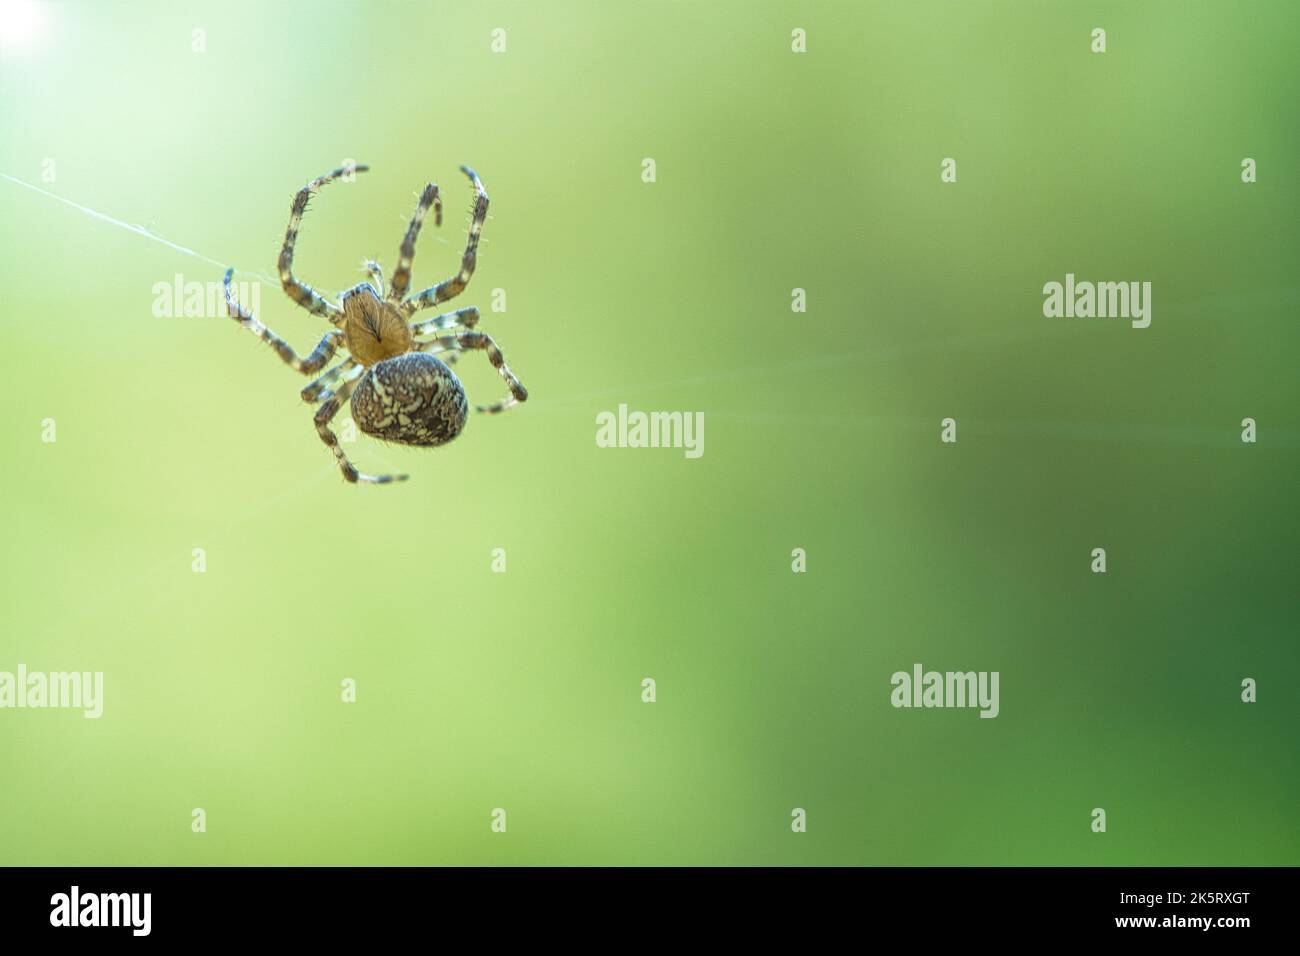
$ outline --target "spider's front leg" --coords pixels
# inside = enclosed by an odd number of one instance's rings
[[[312,374],[323,368],[333,356],[343,335],[342,329],[333,329],[328,332],[309,356],[304,359],[299,357],[290,345],[271,331],[235,300],[232,285],[233,269],[228,269],[224,278],[225,297],[230,316],[263,341],[271,345],[282,360],[297,371],[304,374]]]
[[[359,472],[351,463],[341,448],[337,436],[329,429],[329,424],[351,395],[364,375],[363,371],[359,374],[354,374],[319,408],[314,417],[315,426],[322,440],[332,451],[346,480],[352,483],[360,482],[382,484],[408,480],[409,476],[404,474],[371,475]]]
[[[475,189],[475,199],[472,221],[469,230],[466,249],[463,254],[461,266],[457,275],[408,298],[401,303],[403,315],[408,318],[416,312],[448,300],[459,294],[468,284],[475,268],[478,245],[482,228],[487,216],[489,199],[484,187],[476,172],[467,166],[462,166],[461,170],[469,177]]]
[[[378,262],[374,260],[367,260],[365,263],[365,270],[378,297],[382,299],[384,296],[384,280],[382,268]]]
[[[431,182],[425,186],[412,219],[400,248],[398,264],[394,272],[388,297],[388,302],[399,303],[406,294],[409,288],[416,240],[428,211],[432,205],[435,212],[435,225],[441,226],[442,220],[442,206],[438,186]]]
[[[504,355],[491,337],[485,333],[474,331],[464,331],[452,335],[437,337],[426,343],[419,343],[414,347],[419,351],[434,351],[434,347],[450,350],[486,350],[488,360],[498,371],[510,390],[510,397],[488,406],[475,406],[478,413],[497,414],[527,400],[528,394],[526,389],[506,364]]]
[[[342,321],[342,313],[339,308],[325,299],[309,286],[296,279],[292,272],[293,255],[302,218],[312,194],[328,183],[354,172],[363,172],[369,169],[365,164],[338,168],[312,181],[296,193],[291,209],[291,214],[278,264],[283,289],[290,298],[313,314],[323,317],[337,325]]]

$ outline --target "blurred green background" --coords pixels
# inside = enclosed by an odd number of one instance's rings
[[[0,48],[0,171],[244,270],[273,276],[293,191],[349,158],[373,171],[321,193],[304,223],[295,271],[330,296],[358,282],[368,255],[390,267],[420,186],[435,178],[449,203],[441,231],[427,224],[414,265],[417,289],[455,272],[470,195],[457,164],[474,164],[493,198],[478,272],[457,305],[477,304],[533,399],[432,452],[360,440],[346,448],[361,469],[410,471],[405,486],[346,486],[296,393],[305,382],[227,318],[154,317],[155,282],[219,281],[221,269],[0,178],[0,266],[5,378],[1,670],[103,670],[106,713],[0,710],[0,864],[1298,864],[1297,628],[1298,292],[1296,5],[1219,3],[46,3],[36,35]],[[1000,670],[1002,715],[892,709],[889,676],[918,662],[938,670]],[[1153,282],[1153,325],[1043,318],[1041,287],[1064,276]],[[595,414],[618,406],[705,412],[705,455],[595,447]],[[326,327],[267,285],[259,317],[303,351]],[[481,355],[459,364],[472,403],[505,395]],[[939,443],[939,420],[958,419],[958,444]],[[1092,548],[1108,549],[1109,573],[1088,573]],[[1259,421],[1258,445],[1239,441],[1244,416]],[[939,183],[942,158],[958,159],[958,183]],[[1259,703],[1240,702],[1241,678],[1259,681]],[[1108,810],[1107,834],[1089,832],[1091,808]],[[1108,30],[1108,53],[1089,52],[1093,27]],[[808,549],[808,573],[790,573],[794,547]],[[793,807],[808,810],[808,833],[790,832]],[[508,833],[490,832],[494,807],[508,810]],[[342,679],[358,681],[357,703],[340,703]],[[1258,183],[1239,180],[1245,156],[1258,161]],[[793,288],[807,289],[807,314],[791,313]],[[790,52],[793,28],[807,30],[807,54]],[[193,807],[207,810],[207,833],[190,832]],[[488,312],[494,288],[507,290],[507,312]],[[658,681],[657,703],[641,703],[644,677]]]

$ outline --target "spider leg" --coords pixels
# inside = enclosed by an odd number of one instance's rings
[[[412,324],[411,331],[415,337],[457,328],[471,329],[479,322],[480,313],[477,307],[466,307]],[[444,338],[425,345],[440,345],[436,348],[424,347],[420,342],[413,345],[416,350],[434,353],[446,353],[442,359],[447,366],[456,365],[461,353],[460,347],[450,339]]]
[[[332,358],[343,335],[340,329],[331,329],[307,358],[300,358],[290,345],[271,331],[235,300],[231,282],[233,269],[228,269],[224,278],[225,297],[230,316],[262,340],[270,344],[285,363],[300,373],[311,374],[323,368]]]
[[[428,211],[432,205],[435,213],[435,225],[441,226],[442,220],[442,206],[438,186],[431,182],[425,186],[399,251],[399,261],[393,275],[388,300],[394,303],[400,302],[409,289],[416,240]]]
[[[441,338],[422,343],[416,342],[411,350],[439,355],[446,366],[455,365],[459,360],[461,353],[460,346],[451,338]]]
[[[490,336],[485,333],[470,330],[435,338],[426,343],[416,344],[418,351],[433,351],[433,346],[440,346],[444,349],[471,350],[485,350],[490,363],[498,371],[512,393],[508,398],[488,406],[476,406],[476,411],[489,414],[497,414],[525,401],[528,396],[527,390],[509,368],[502,352]]]
[[[300,394],[303,400],[309,404],[313,404],[333,394],[330,390],[338,380],[357,366],[357,359],[350,357],[326,372],[303,389]]]
[[[409,317],[418,311],[448,300],[459,294],[468,284],[474,272],[478,245],[482,228],[487,216],[489,199],[484,187],[476,172],[467,166],[462,166],[461,170],[470,178],[475,190],[473,217],[468,233],[467,245],[463,255],[460,270],[455,276],[409,297],[401,302],[403,316]]]
[[[293,254],[303,214],[312,194],[328,183],[351,172],[362,172],[369,169],[365,164],[336,169],[314,180],[298,191],[292,204],[290,218],[279,260],[279,270],[283,288],[290,298],[313,314],[326,318],[335,324],[339,324],[342,314],[339,308],[325,299],[309,286],[296,279],[292,272]]]
[[[322,440],[332,451],[346,480],[352,483],[358,482],[383,484],[407,480],[408,476],[404,474],[392,475],[371,475],[359,472],[351,463],[341,448],[337,436],[329,429],[329,423],[346,402],[357,385],[364,376],[363,372],[351,376],[339,388],[317,411],[314,417],[315,426]]]
[[[431,333],[443,331],[451,328],[462,327],[466,329],[473,329],[481,317],[478,307],[466,307],[442,314],[411,324],[411,333],[417,337]]]
[[[365,264],[365,269],[372,285],[377,293],[378,297],[382,299],[384,295],[384,281],[382,268],[376,260],[367,260]]]

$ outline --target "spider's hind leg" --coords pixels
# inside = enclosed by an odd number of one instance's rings
[[[488,414],[496,414],[507,410],[525,401],[528,396],[527,390],[507,365],[503,354],[492,338],[485,333],[474,331],[463,331],[452,335],[437,337],[426,343],[417,344],[416,348],[421,351],[464,350],[486,350],[488,360],[498,371],[510,390],[511,396],[488,406],[476,406],[476,411]]]
[[[370,475],[360,472],[353,466],[340,446],[338,438],[328,426],[331,421],[346,402],[357,385],[365,375],[362,373],[353,375],[319,408],[314,417],[315,426],[322,440],[332,451],[346,480],[352,483],[360,482],[381,484],[405,481],[410,476],[403,474]]]
[[[303,389],[300,393],[301,398],[309,404],[313,404],[329,396],[334,385],[359,364],[355,358],[350,357],[326,372]]]

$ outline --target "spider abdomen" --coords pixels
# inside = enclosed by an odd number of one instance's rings
[[[383,440],[418,446],[436,446],[451,441],[463,430],[468,414],[468,405],[463,386],[448,366],[433,355],[420,352],[408,352],[375,364],[363,376],[351,399],[352,417],[363,432]]]

